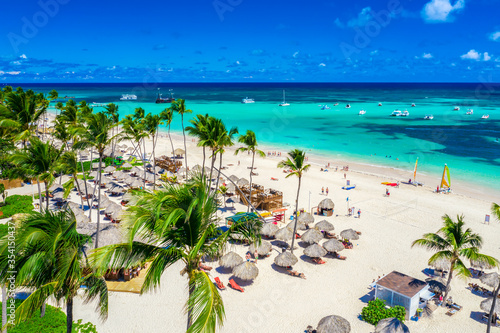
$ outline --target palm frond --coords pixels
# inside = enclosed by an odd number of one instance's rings
[[[15,323],[18,324],[25,321],[32,316],[34,312],[40,308],[46,301],[48,297],[54,293],[57,282],[50,282],[38,288],[26,298],[16,310]]]
[[[93,273],[86,276],[82,279],[82,284],[86,287],[84,290],[84,304],[86,304],[93,300],[97,298],[99,299],[96,309],[99,313],[102,320],[107,319],[108,313],[108,289],[105,281],[103,277]]]

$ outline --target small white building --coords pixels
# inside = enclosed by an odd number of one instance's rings
[[[432,298],[435,295],[429,291],[429,285],[425,282],[399,272],[394,271],[375,282],[375,297],[386,301],[386,305],[391,306],[399,305],[406,308],[406,319],[408,320],[415,315],[417,308],[425,308],[428,300]]]

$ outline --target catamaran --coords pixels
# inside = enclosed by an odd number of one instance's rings
[[[488,119],[489,117],[489,115],[487,114],[484,115],[483,114],[481,118],[484,119]]]
[[[285,90],[283,90],[283,102],[278,105],[281,106],[289,106],[290,104],[286,102],[286,97]]]
[[[242,103],[244,104],[255,103],[254,99],[252,99],[247,97],[243,99],[242,98]]]
[[[401,116],[402,112],[399,110],[394,110],[391,114],[391,116],[395,116],[397,117]]]

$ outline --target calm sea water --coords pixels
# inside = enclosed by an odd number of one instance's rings
[[[446,162],[450,168],[453,179],[458,179],[498,189],[500,184],[500,141],[500,90],[475,84],[346,83],[318,84],[300,83],[208,84],[164,84],[160,86],[139,84],[67,84],[21,85],[42,92],[47,92],[54,88],[59,91],[60,96],[73,96],[76,101],[85,100],[90,103],[118,103],[121,116],[134,112],[135,107],[142,107],[148,112],[157,113],[170,105],[154,103],[158,86],[165,96],[171,88],[177,98],[184,98],[193,115],[200,113],[222,118],[228,127],[235,126],[242,132],[251,129],[256,132],[259,142],[277,146],[310,149],[316,153],[363,162],[412,170],[415,160],[419,157],[419,171],[430,174],[440,174]],[[410,111],[410,117],[390,117],[391,112],[396,109]],[[122,94],[137,94],[138,100],[125,102],[118,100]],[[287,107],[279,107],[283,89],[286,89],[286,99],[291,105]],[[181,130],[180,117],[172,123],[172,130]],[[255,104],[242,104],[241,99],[247,97],[255,99]],[[424,120],[424,115],[434,115],[434,120]],[[328,104],[332,108],[323,110],[320,105]],[[473,109],[473,115],[466,115],[467,109]],[[357,115],[362,109],[366,111],[365,115]],[[481,119],[484,114],[489,114],[489,119]],[[458,106],[461,111],[453,111]],[[351,108],[344,107],[349,103]]]

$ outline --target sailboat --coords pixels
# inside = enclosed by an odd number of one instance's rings
[[[286,100],[285,95],[286,97],[285,92],[285,90],[283,90],[283,102],[278,105],[281,106],[288,106],[291,104],[287,103],[286,104]]]
[[[417,157],[414,169],[414,176],[412,184],[415,186],[422,186],[425,184],[416,181],[417,168],[418,164],[418,157]]]
[[[449,169],[446,164],[445,164],[442,177],[440,186],[439,187],[439,191],[444,192],[448,192],[448,194],[451,190],[451,182]]]

